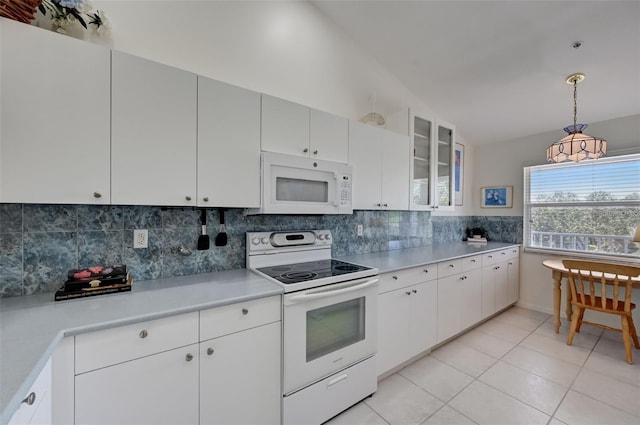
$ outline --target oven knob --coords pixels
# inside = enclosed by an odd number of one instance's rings
[[[318,239],[322,241],[323,240],[325,239],[325,235],[320,233],[319,235],[318,233]]]
[[[331,238],[330,234],[328,234],[325,236],[325,240],[329,241]]]
[[[269,240],[267,237],[262,237],[261,239],[261,243],[264,244],[268,244]]]
[[[254,237],[251,242],[252,242],[253,245],[258,245],[260,243],[260,239],[256,237]]]

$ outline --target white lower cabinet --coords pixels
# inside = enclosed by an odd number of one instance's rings
[[[198,396],[199,356],[198,343],[188,346],[175,349],[78,375],[75,380],[75,422],[79,424],[198,424]]]
[[[484,319],[518,301],[519,287],[519,247],[514,247],[485,254],[482,257],[482,318]]]
[[[479,268],[451,275],[440,277],[440,267],[439,272],[437,295],[438,293],[437,341],[441,342],[457,334],[463,330],[473,325],[481,320],[481,307],[480,303],[482,291],[481,272]]]
[[[276,322],[200,343],[200,424],[280,424],[281,387],[280,382],[281,343],[281,322]]]
[[[49,360],[30,389],[24,396],[24,398],[18,409],[9,421],[7,425],[36,424],[48,424],[52,423],[52,369],[51,360]]]
[[[75,351],[67,352],[71,357],[75,356],[75,377],[72,387],[66,383],[63,387],[75,394],[73,402],[76,424],[277,424],[281,423],[281,296],[276,296],[114,328],[75,337]]]
[[[380,291],[387,291],[379,294],[379,307],[377,368],[379,376],[435,345],[436,341],[437,295],[437,286],[435,270],[430,266],[426,266],[388,274],[381,276],[381,282]],[[414,283],[423,279],[432,278],[432,280]]]

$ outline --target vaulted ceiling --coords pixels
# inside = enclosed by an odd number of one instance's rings
[[[561,129],[573,121],[573,88],[565,82],[567,76],[576,72],[586,73],[586,79],[578,85],[578,122],[587,123],[640,114],[640,1],[407,1],[347,1],[314,0],[314,5],[439,115],[455,124],[466,141],[475,144],[491,143],[558,129],[561,137]],[[577,40],[582,44],[578,49],[572,46]]]

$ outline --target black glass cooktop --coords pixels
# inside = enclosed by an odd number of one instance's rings
[[[361,266],[333,259],[322,260],[286,265],[282,265],[259,268],[257,270],[279,281],[284,284],[291,284],[318,279],[337,276],[370,269],[369,267]]]

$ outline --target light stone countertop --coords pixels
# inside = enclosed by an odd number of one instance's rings
[[[338,259],[344,261],[377,268],[380,273],[385,273],[413,267],[423,266],[429,264],[475,255],[503,249],[509,247],[519,245],[511,243],[488,242],[485,244],[473,244],[465,242],[455,242],[457,243],[435,245],[413,248],[340,257]]]
[[[265,297],[283,294],[281,287],[245,269],[225,271],[139,282],[134,282],[131,292],[55,302],[53,293],[0,299],[0,424],[6,424],[16,410],[29,389],[63,337],[185,313]]]
[[[225,271],[139,282],[134,282],[132,292],[54,302],[52,293],[0,299],[0,424],[6,424],[12,415],[63,337],[175,315],[270,296],[283,294],[283,290],[275,284],[245,269]],[[481,245],[456,243],[348,256],[338,259],[376,268],[383,273],[499,250],[517,244],[489,242]]]

